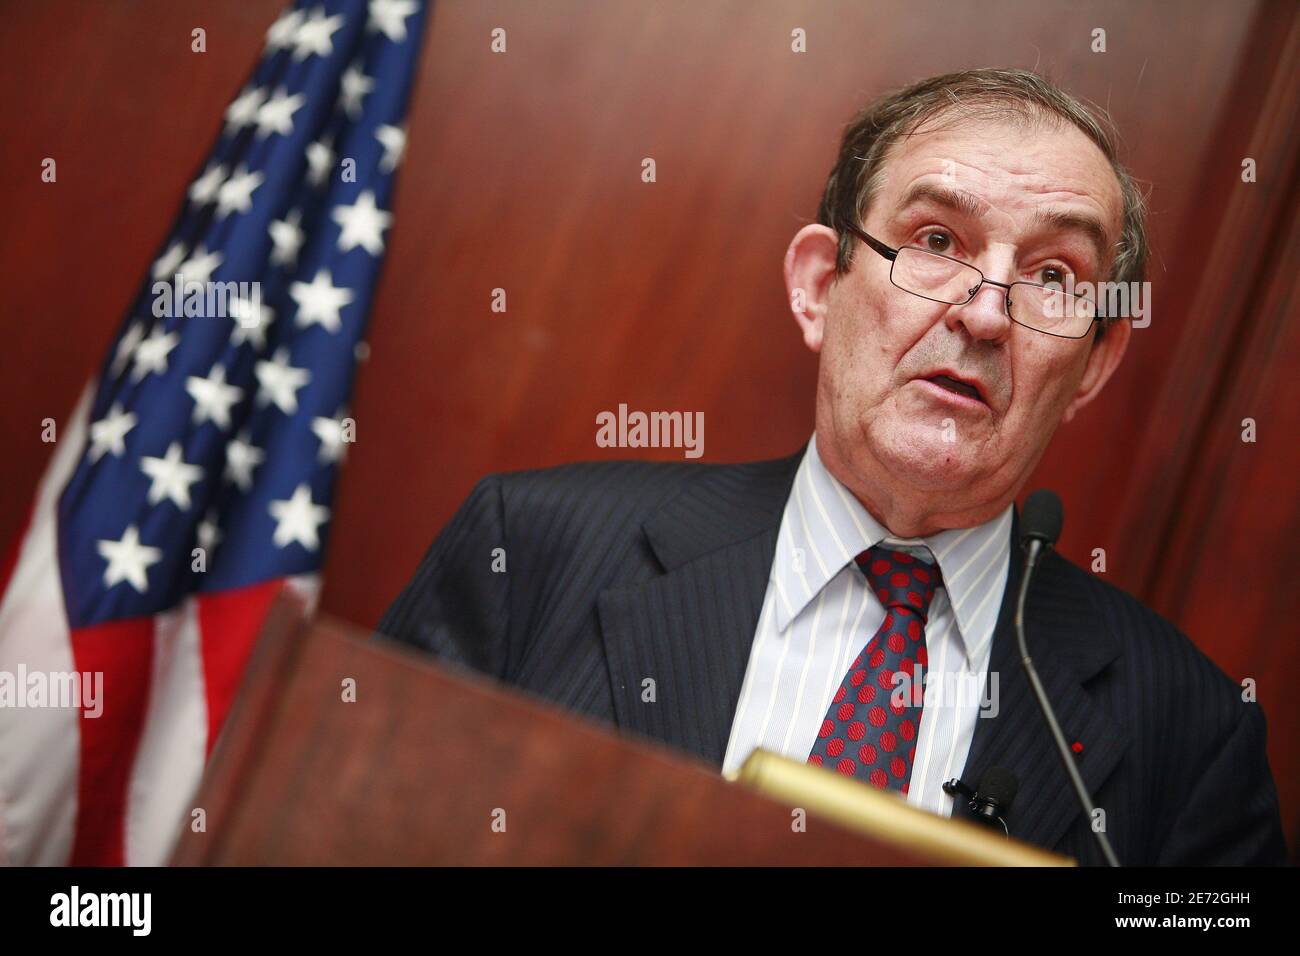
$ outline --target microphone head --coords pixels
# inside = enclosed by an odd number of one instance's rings
[[[994,766],[989,768],[981,775],[978,789],[979,799],[994,801],[1004,813],[1009,811],[1018,792],[1019,784],[1015,774],[1003,767]]]
[[[1036,539],[1052,547],[1058,539],[1063,525],[1063,508],[1060,498],[1050,489],[1040,489],[1033,492],[1027,497],[1020,516],[1020,535],[1022,548],[1031,540]]]

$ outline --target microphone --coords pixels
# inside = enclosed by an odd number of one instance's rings
[[[1058,539],[1063,525],[1063,508],[1060,498],[1053,492],[1047,489],[1040,489],[1028,495],[1021,513],[1021,545],[1024,549],[1032,542],[1038,542],[1040,547],[1053,547]],[[1032,554],[1036,562],[1037,548]]]
[[[981,777],[977,791],[973,791],[959,779],[955,778],[943,784],[943,789],[954,797],[959,793],[966,798],[966,810],[972,819],[994,829],[1000,829],[1004,835],[1010,836],[1006,820],[1019,788],[1018,779],[1014,773],[1003,767],[995,766],[987,769]]]
[[[971,802],[970,809],[976,819],[989,825],[1000,827],[1005,834],[1009,835],[1005,818],[1009,811],[1019,789],[1019,782],[1015,774],[1004,768],[995,766],[987,769],[981,777],[977,792]]]
[[[1021,546],[1025,553],[1025,561],[1016,608],[1015,621],[1019,652],[1035,698],[1052,735],[1056,748],[1082,807],[1091,822],[1095,809],[1038,675],[1028,652],[1024,624],[1024,610],[1031,577],[1040,556],[1057,542],[1063,523],[1063,508],[1059,497],[1049,489],[1039,489],[1028,496],[1021,514]],[[1117,868],[1120,864],[1105,833],[1093,830],[1108,865]]]

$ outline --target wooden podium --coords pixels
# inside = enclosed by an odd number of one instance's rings
[[[721,777],[714,767],[643,738],[628,737],[474,674],[441,666],[431,659],[333,620],[305,624],[295,603],[285,598],[273,608],[194,804],[206,813],[205,832],[183,831],[173,861],[175,865],[911,865],[960,862],[1054,863],[1061,859],[1012,841],[1012,856],[982,855],[980,839],[1005,850],[1010,843],[975,826],[921,813],[884,794],[871,794],[915,816],[969,850],[954,854],[923,841],[875,838],[850,831],[853,813],[871,815],[877,836],[896,831],[853,801],[863,786],[840,792],[840,814],[807,810],[801,830],[791,808],[814,805],[789,799],[788,780],[781,803]],[[836,775],[802,767],[819,781]]]

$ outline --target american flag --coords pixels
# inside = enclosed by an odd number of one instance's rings
[[[154,865],[166,862],[181,828],[191,822],[196,787],[265,614],[280,589],[295,589],[313,606],[337,471],[354,430],[347,404],[390,228],[394,174],[405,146],[404,120],[427,10],[418,0],[304,0],[287,9],[270,28],[254,73],[226,109],[215,145],[189,187],[181,209],[99,371],[61,430],[26,526],[0,574],[0,694],[0,811],[0,861],[16,864]],[[60,676],[80,675],[90,687],[102,673],[102,710],[48,706]]]

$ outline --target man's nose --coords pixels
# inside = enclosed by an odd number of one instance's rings
[[[963,305],[950,308],[947,317],[947,323],[954,331],[958,325],[964,326],[971,337],[978,340],[999,341],[1009,334],[1011,322],[1008,315],[1007,298],[1008,290],[984,280],[972,299]]]

